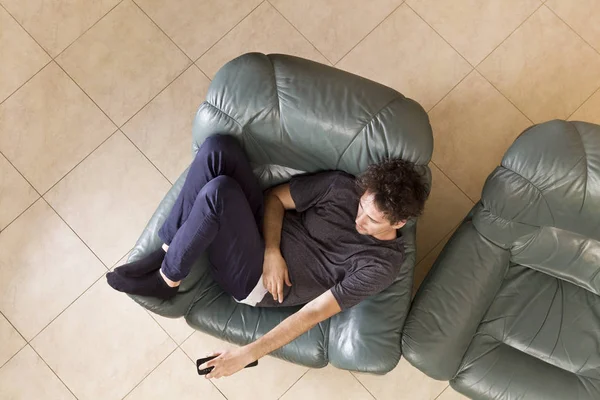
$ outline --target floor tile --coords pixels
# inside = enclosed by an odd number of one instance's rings
[[[432,161],[475,202],[479,200],[484,183],[488,175],[499,165],[503,155],[516,137],[532,123],[486,80],[478,72],[474,71],[463,81],[429,113],[435,143]]]
[[[472,70],[472,67],[417,15],[407,5],[402,5],[343,59],[336,65],[341,68],[392,87],[407,96],[416,100],[427,110],[432,107]]]
[[[176,345],[146,312],[125,294],[115,291],[102,278],[31,342],[32,346],[73,392],[79,400],[97,399],[110,400],[122,398],[175,349]]]
[[[543,3],[539,0],[490,0],[486,1],[472,0],[408,0],[407,3],[421,16],[444,38],[473,65],[477,65],[506,38],[529,16]]]
[[[132,116],[182,72],[189,63],[189,59],[173,44],[131,0],[125,0],[82,36],[56,59],[67,72],[109,116],[119,127]]]
[[[175,341],[179,345],[183,343],[187,339],[196,331],[186,323],[185,318],[170,318],[164,317],[154,313],[150,312],[150,314],[161,326]]]
[[[600,89],[595,94],[580,107],[569,119],[589,122],[597,124],[600,124]]]
[[[57,55],[115,6],[120,0],[37,0],[32,1],[12,0],[1,0],[4,5],[19,22],[53,57]]]
[[[27,343],[22,337],[14,328],[4,316],[0,314],[0,343],[3,343],[0,347],[0,366],[4,365],[8,360],[27,344]]]
[[[431,268],[449,240],[454,233],[455,229],[453,229],[450,233],[445,236],[440,243],[439,243],[416,265],[414,273],[413,286],[413,296],[421,285],[423,281],[429,272]]]
[[[156,169],[121,132],[117,132],[44,196],[47,200],[107,266],[112,266],[134,245],[145,225],[170,187],[169,183]]]
[[[359,400],[373,400],[373,397],[349,371],[341,370],[330,365],[321,369],[312,369],[307,373],[287,392],[281,398],[281,400],[329,399]]]
[[[279,53],[294,55],[327,64],[329,63],[316,49],[266,1],[254,11],[197,61],[197,65],[212,79],[218,70],[228,61],[240,55],[248,52]]]
[[[152,0],[136,0],[137,4],[144,10],[189,57],[195,60],[199,57],[246,16],[257,6],[261,3],[261,0],[230,0],[226,1],[214,0],[178,0],[174,1]]]
[[[212,381],[228,400],[244,400],[248,398],[248,394],[252,393],[253,398],[264,400],[277,399],[301,377],[309,369],[304,367],[269,356],[265,356],[259,360],[259,366],[245,369],[231,376]],[[233,348],[236,346],[201,332],[197,331],[181,346],[188,356],[194,360],[208,355],[214,352]]]
[[[600,55],[589,46],[553,13],[546,6],[542,6],[477,68],[490,82],[504,94],[535,123],[557,118],[562,119],[566,118],[586,100],[600,85]]]
[[[446,389],[436,400],[468,400],[469,398],[455,391],[452,387],[448,386]]]
[[[441,240],[464,218],[473,205],[473,202],[455,185],[432,163],[429,166],[432,173],[432,189],[425,206],[425,210],[423,214],[419,219],[417,229],[417,262],[424,258],[436,245]]]
[[[31,339],[107,270],[104,266],[46,203],[40,199],[0,234],[0,310],[27,340]]]
[[[544,3],[555,12],[562,19],[598,51],[600,52],[600,25],[598,22],[600,18],[600,0],[578,0],[575,2],[571,0],[548,0]]]
[[[315,0],[296,1],[292,0],[272,0],[271,3],[313,44],[333,63],[337,62],[374,28],[401,4],[403,0],[373,0],[368,2],[360,0],[331,0],[326,2]]]
[[[167,399],[190,400],[194,400],[201,398],[204,400],[226,400],[224,396],[220,393],[212,383],[203,377],[197,374],[195,362],[193,362],[178,348],[164,361],[137,387],[128,395],[123,400],[163,400]]]
[[[193,65],[179,77],[129,121],[121,129],[170,181],[174,182],[192,161],[192,123],[197,109],[204,99],[210,82],[195,65]]]
[[[40,193],[44,193],[115,131],[115,126],[53,61],[5,102],[0,107],[0,150]]]
[[[427,376],[411,365],[403,357],[396,368],[386,375],[380,376],[371,374],[353,373],[378,400],[396,400],[401,392],[401,398],[416,400],[433,400],[448,386],[448,382],[444,381],[437,381]]]
[[[33,350],[30,346],[26,346],[0,370],[0,398],[10,400],[52,399],[53,400],[76,400],[75,398],[64,385],[37,354]]]
[[[18,24],[1,6],[0,9],[0,103],[49,62],[50,58],[43,50]]]
[[[0,153],[0,204],[3,204],[0,208],[0,230],[3,229],[39,197],[38,193],[32,187],[5,158]]]

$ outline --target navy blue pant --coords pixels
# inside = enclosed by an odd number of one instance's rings
[[[223,135],[216,135],[209,138],[202,144],[193,161],[181,191],[169,215],[157,234],[169,247],[162,265],[162,271],[170,280],[179,281],[187,276],[193,264],[203,252],[207,251],[214,279],[227,292],[239,300],[244,300],[256,285],[262,273],[264,250],[264,243],[261,233],[264,208],[263,193],[253,173],[246,155],[234,137]]]

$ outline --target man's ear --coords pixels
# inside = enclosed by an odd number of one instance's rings
[[[398,222],[397,223],[392,225],[392,228],[397,230],[401,228],[406,224],[407,220],[403,220]]]

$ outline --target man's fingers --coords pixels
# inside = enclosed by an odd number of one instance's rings
[[[278,282],[277,285],[277,295],[279,303],[281,303],[283,300],[283,282]]]
[[[289,273],[286,269],[285,275],[285,279],[286,283],[288,286],[292,286],[291,282],[289,278]]]

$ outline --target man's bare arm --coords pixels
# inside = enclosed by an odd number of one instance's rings
[[[320,322],[321,322],[340,312],[342,310],[330,289],[304,306],[299,311],[287,318],[261,338],[252,343],[247,346],[254,359],[258,359],[287,344],[309,330]]]
[[[201,369],[215,367],[206,377],[209,379],[229,376],[241,370],[244,366],[285,345],[309,330],[320,322],[340,312],[340,306],[330,290],[329,290],[307,304],[297,312],[286,319],[258,340],[245,346],[223,352],[213,353],[218,357],[198,367]]]
[[[289,184],[283,184],[269,190],[266,194],[265,199],[265,213],[263,223],[263,236],[265,240],[265,249],[263,269],[263,283],[265,287],[273,297],[275,301],[283,302],[283,288],[285,284],[291,287],[287,266],[280,250],[281,234],[284,215],[285,210],[295,209],[295,204],[291,196]]]

